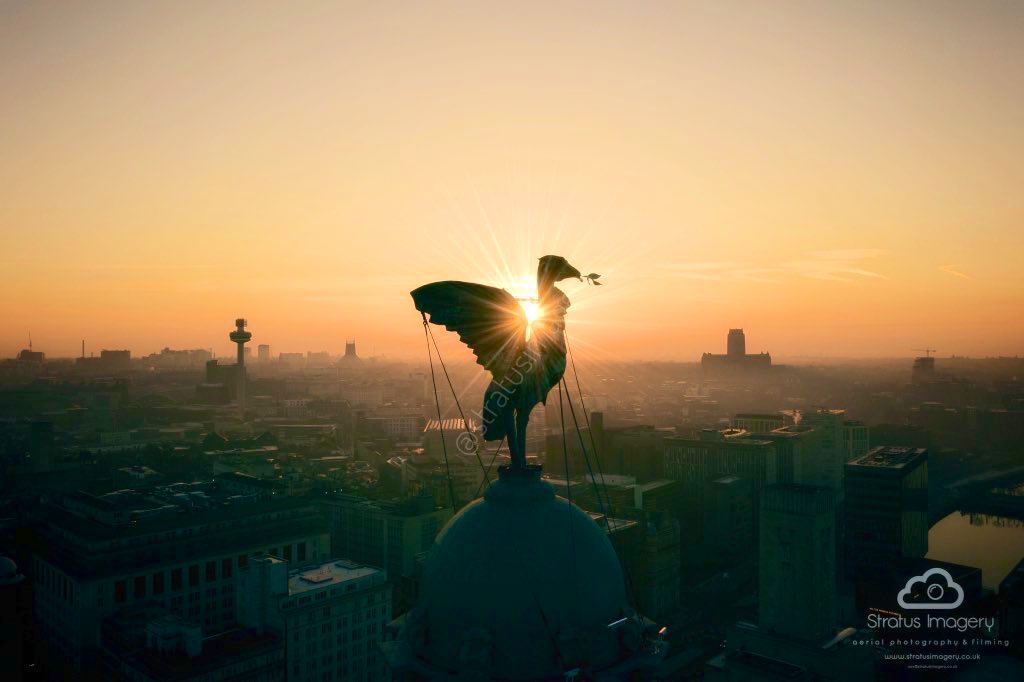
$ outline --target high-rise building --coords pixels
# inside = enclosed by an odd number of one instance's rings
[[[846,561],[850,577],[856,580],[884,577],[896,567],[901,558],[923,558],[928,550],[928,450],[905,447],[879,446],[847,464],[845,476]]]
[[[836,603],[835,497],[833,491],[824,487],[784,484],[770,486],[762,490],[760,522],[759,601],[759,616],[761,628],[813,643],[823,643],[834,634]]]
[[[294,498],[256,503],[240,503],[219,497],[211,484],[176,484],[148,493],[123,491],[97,496],[84,493],[67,494],[59,504],[44,504],[33,511],[34,542],[32,567],[34,610],[41,640],[49,647],[44,656],[55,672],[91,670],[97,667],[100,623],[121,610],[145,604],[165,609],[171,614],[198,624],[206,635],[219,633],[236,621],[237,573],[252,557],[267,554],[280,556],[300,565],[326,560],[329,541],[326,521],[310,502]]]
[[[774,444],[775,452],[776,483],[793,483],[809,485],[819,485],[825,483],[824,469],[828,459],[821,451],[821,432],[812,426],[801,424],[783,426],[768,432],[758,434],[758,437],[768,440]]]
[[[239,622],[259,633],[270,631],[279,634],[286,642],[286,669],[288,682],[375,682],[389,680],[389,674],[379,647],[385,626],[391,619],[391,590],[384,571],[348,560],[333,560],[303,569],[290,569],[289,563],[274,557],[253,559],[240,573]]]
[[[666,438],[665,443],[665,476],[682,482],[685,508],[681,524],[686,529],[703,529],[703,515],[706,511],[705,498],[708,483],[725,476],[735,476],[749,481],[755,512],[755,525],[756,529],[757,501],[762,487],[776,482],[775,447],[770,440],[754,436],[744,431],[705,429],[698,438]]]
[[[703,534],[708,554],[718,562],[727,564],[742,560],[750,555],[755,537],[753,499],[750,482],[745,479],[730,475],[715,479],[706,485]]]
[[[271,348],[269,344],[259,344],[257,348],[257,358],[258,362],[263,363],[268,363],[271,359]]]
[[[869,427],[861,421],[853,420],[848,420],[843,422],[843,433],[844,437],[847,461],[857,458],[867,453],[870,448],[870,436]]]
[[[804,481],[809,484],[822,485],[833,489],[841,500],[844,494],[843,477],[846,463],[852,459],[867,452],[869,441],[869,428],[861,422],[847,419],[845,409],[821,409],[801,411],[799,426],[811,426],[816,430],[818,439],[817,454],[819,461],[808,469],[813,472],[813,479]]]
[[[765,414],[749,413],[742,413],[735,415],[732,421],[732,427],[736,429],[741,429],[749,432],[758,434],[768,432],[785,426],[785,420],[782,413],[769,413]]]
[[[452,514],[451,508],[438,508],[429,491],[414,498],[397,501],[374,500],[354,494],[338,494],[323,503],[330,522],[332,555],[345,557],[365,564],[383,568],[396,589],[396,612],[401,612],[416,592],[417,557],[430,549],[438,532]]]

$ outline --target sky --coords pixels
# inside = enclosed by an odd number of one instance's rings
[[[233,318],[248,317],[254,340],[278,351],[342,351],[345,339],[357,339],[361,355],[422,356],[422,328],[407,292],[428,281],[458,279],[509,287],[531,282],[540,255],[561,253],[582,271],[602,273],[602,288],[568,281],[570,338],[586,351],[606,358],[696,360],[703,351],[724,352],[727,328],[745,328],[748,349],[784,357],[900,357],[929,346],[945,357],[1024,354],[1024,125],[1024,3],[978,1],[832,2],[264,2],[0,2],[0,357],[11,357],[29,343],[55,357],[122,347],[140,356],[167,346],[229,352]]]

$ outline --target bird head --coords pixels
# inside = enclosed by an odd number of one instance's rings
[[[570,278],[576,278],[582,281],[581,272],[568,263],[566,259],[560,256],[551,255],[547,255],[539,258],[538,273],[538,283],[545,282],[552,283],[561,281]]]

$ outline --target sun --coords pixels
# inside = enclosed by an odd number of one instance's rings
[[[521,300],[520,303],[525,313],[528,324],[531,325],[540,317],[540,305],[535,301],[525,300]]]
[[[533,332],[532,327],[533,323],[540,317],[541,313],[540,305],[537,301],[530,299],[518,299],[523,310],[527,321],[526,334],[526,340],[529,341],[532,337]]]

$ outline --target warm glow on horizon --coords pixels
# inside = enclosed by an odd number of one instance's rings
[[[29,342],[52,358],[126,347],[137,357],[168,347],[232,351],[227,335],[236,316],[248,318],[254,341],[278,351],[343,351],[345,338],[358,340],[360,354],[422,360],[422,326],[407,292],[427,282],[454,279],[504,287],[516,297],[535,298],[537,258],[562,254],[583,273],[602,273],[600,288],[569,280],[559,284],[573,302],[566,319],[571,344],[596,358],[698,360],[703,351],[723,352],[728,328],[743,327],[751,353],[766,350],[776,357],[911,357],[914,348],[937,348],[940,356],[1024,354],[1024,280],[1021,276],[1024,163],[1024,6],[1011,3],[594,3],[409,3],[398,6],[325,2],[137,3],[93,2],[0,4],[0,194],[0,358],[12,357]]]

